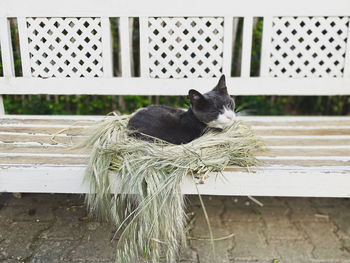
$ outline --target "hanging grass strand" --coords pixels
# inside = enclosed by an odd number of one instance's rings
[[[170,263],[176,262],[178,258],[178,252],[186,245],[185,226],[184,198],[181,192],[181,183],[184,177],[193,174],[197,178],[208,176],[213,172],[221,173],[229,164],[244,167],[255,166],[259,164],[254,155],[256,151],[261,149],[262,143],[246,125],[237,120],[233,126],[221,132],[210,131],[199,138],[187,144],[181,145],[173,145],[157,139],[153,142],[139,140],[130,135],[131,131],[127,131],[127,124],[130,116],[122,116],[116,115],[107,118],[98,125],[91,133],[88,140],[77,147],[87,147],[91,153],[84,180],[89,186],[89,193],[86,197],[86,201],[90,214],[111,222],[116,225],[118,240],[116,251],[116,259],[117,263],[142,262],[158,263],[161,258]]]

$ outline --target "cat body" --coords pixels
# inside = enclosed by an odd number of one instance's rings
[[[193,89],[189,91],[189,96],[191,104],[187,111],[166,106],[158,106],[152,105],[137,112],[130,120],[128,124],[128,129],[136,131],[135,135],[142,139],[150,139],[143,135],[144,134],[161,139],[174,144],[180,144],[187,143],[201,136],[206,131],[211,128],[218,129],[222,129],[233,124],[235,115],[234,110],[234,100],[228,95],[225,80],[225,76],[223,75],[214,89],[209,92],[203,94]]]
[[[152,105],[138,112],[129,122],[128,127],[144,134],[150,135],[174,144],[180,144],[189,142],[202,135],[207,127],[204,123],[200,122],[194,115],[191,108],[186,111],[166,106],[158,106]],[[139,136],[139,138],[146,139],[143,137]]]

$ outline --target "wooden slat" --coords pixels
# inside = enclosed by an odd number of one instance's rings
[[[269,148],[269,146],[267,151],[255,153],[260,156],[267,156],[274,157],[278,158],[284,156],[316,156],[320,157],[327,156],[333,157],[334,156],[350,157],[350,146],[331,146],[324,146],[326,147],[316,146],[304,147],[300,146],[275,148]],[[67,154],[81,154],[86,153],[86,150],[76,149],[71,149],[63,145],[41,145],[33,143],[4,143],[0,145],[0,153],[32,153],[34,154],[39,153],[52,154],[50,153]]]
[[[283,138],[265,138],[265,135],[263,138],[266,145],[277,146],[289,146],[294,145],[309,146],[335,146],[350,145],[350,137],[347,139],[337,138],[329,139],[329,137],[322,139],[313,139],[313,136],[307,136],[311,138],[287,138],[291,136],[283,136]],[[71,136],[59,135],[54,137],[51,135],[42,135],[20,134],[4,134],[0,133],[0,142],[10,143],[19,142],[36,142],[42,144],[54,144],[58,143],[63,144],[68,144],[72,142],[76,142],[84,139],[87,137],[79,136]]]
[[[119,31],[120,33],[121,58],[122,70],[122,76],[125,77],[130,77],[131,75],[130,56],[131,58],[130,48],[130,44],[129,19],[128,17],[120,17]]]
[[[292,146],[296,145],[305,146],[341,146],[346,145],[350,146],[350,137],[346,139],[342,139],[341,136],[333,136],[337,138],[332,138],[332,136],[321,136],[323,137],[327,137],[323,139],[321,138],[313,138],[316,136],[299,136],[304,138],[288,138],[291,136],[282,136],[278,138],[270,138],[270,136],[263,136],[263,139],[267,146]]]
[[[298,196],[321,197],[350,197],[349,182],[349,175],[341,172],[329,173],[322,173],[315,171],[300,173],[299,174],[292,171],[267,170],[266,172],[261,170],[257,172],[248,174],[244,171],[224,172],[224,176],[212,174],[203,184],[195,185],[193,181],[190,177],[186,177],[182,184],[181,188],[183,194],[198,194],[197,188],[202,195],[240,195],[263,196]],[[41,192],[48,193],[52,192],[59,193],[84,193],[88,192],[88,185],[83,183],[84,167],[67,166],[63,167],[55,166],[28,167],[22,166],[6,169],[6,165],[0,168],[0,192]],[[118,194],[118,182],[116,177],[111,176],[110,180],[113,186],[114,191]]]
[[[37,145],[29,144],[31,145],[21,144],[8,143],[6,144],[0,144],[0,152],[3,153],[45,153],[49,154],[53,153],[58,154],[81,154],[86,153],[86,150],[78,149],[70,149],[67,147],[63,145],[47,145],[43,146],[41,145]]]
[[[9,78],[14,77],[15,74],[14,69],[14,64],[12,46],[10,25],[7,17],[1,17],[0,15],[0,37],[1,59],[3,71],[3,74],[4,78]],[[2,95],[1,97],[0,95],[0,116],[5,114],[5,112]]]
[[[326,121],[350,121],[350,116],[238,116],[237,119],[242,120],[247,123],[248,122],[270,123],[275,123],[276,126],[281,122],[293,123],[306,122],[311,122],[313,123],[318,122],[322,123]],[[42,120],[53,121],[57,120],[74,121],[99,121],[105,118],[108,118],[108,116],[102,115],[49,115],[6,115],[4,116],[0,116],[0,120]]]
[[[10,25],[7,17],[0,17],[0,39],[1,51],[3,72],[4,76],[9,78],[14,76],[15,75],[14,66],[13,53],[12,49],[11,34]]]
[[[11,167],[12,164],[27,164],[31,165],[35,167],[37,165],[51,165],[51,164],[64,166],[71,165],[82,165],[87,163],[87,158],[82,158],[76,157],[78,158],[66,157],[60,158],[56,157],[30,156],[22,156],[18,157],[12,156],[3,157],[5,156],[0,156],[0,164],[7,164]]]
[[[348,40],[346,44],[345,58],[344,67],[344,71],[343,76],[346,77],[350,77],[350,43]],[[347,35],[348,33],[347,39],[350,39],[350,31],[349,29]]]
[[[253,17],[251,16],[246,16],[248,17],[244,17],[243,30],[242,54],[241,77],[242,77],[246,78],[250,76],[251,58],[252,39],[253,21]]]
[[[276,157],[285,156],[346,156],[350,157],[350,147],[345,148],[341,149],[333,148],[337,146],[330,146],[329,148],[323,149],[318,146],[318,147],[313,148],[309,149],[302,148],[288,149],[289,148],[281,149],[269,149],[269,150],[265,152],[259,153],[257,154],[264,156],[272,156]]]
[[[255,130],[255,133],[262,136],[267,134],[272,135],[285,135],[283,136],[307,135],[350,135],[350,129],[338,129],[340,130],[332,129],[334,130],[326,129],[320,129],[314,128],[316,129],[304,130],[289,130],[283,129],[277,130],[279,129],[273,130]]]
[[[109,17],[105,16],[101,18],[102,34],[103,54],[103,67],[104,77],[112,77],[113,75],[113,65],[112,58],[113,60],[112,51],[111,30]]]
[[[203,78],[161,79],[149,78],[149,68],[147,64],[148,53],[147,46],[141,49],[142,58],[141,63],[141,78],[125,78],[121,77],[109,78],[30,78],[19,77],[7,79],[0,77],[0,94],[45,94],[76,95],[80,94],[89,95],[187,95],[189,90],[194,88],[201,92],[206,92],[213,88],[217,84],[218,78]],[[343,78],[325,77],[319,78],[264,78],[260,77],[242,78],[233,77],[226,79],[229,94],[236,95],[295,95],[299,96],[308,95],[350,95],[350,78],[345,77]]]
[[[302,121],[283,121],[283,119],[279,121],[278,122],[278,123],[274,122],[264,121],[253,121],[255,120],[250,121],[249,119],[244,119],[244,122],[250,125],[255,126],[279,126],[294,127],[298,126],[305,127],[329,126],[350,126],[350,118],[346,118],[348,119],[338,120],[331,120],[325,121],[327,120],[316,120],[312,121],[308,120]]]
[[[269,67],[268,63],[270,58],[271,48],[270,50],[271,45],[271,41],[272,23],[272,17],[270,16],[266,16],[264,17],[263,18],[263,27],[262,38],[261,57],[260,72],[260,76],[267,77],[269,74]]]
[[[247,0],[238,4],[232,0],[210,1],[197,1],[179,0],[171,4],[165,3],[161,0],[135,1],[124,1],[106,0],[102,1],[88,0],[61,0],[59,5],[54,5],[46,0],[37,0],[33,1],[23,0],[0,0],[0,16],[7,15],[11,17],[21,16],[44,17],[87,17],[106,16],[111,17],[130,16],[218,16],[231,15],[235,17],[239,17],[248,15],[263,16],[267,15],[278,16],[348,16],[350,12],[350,8],[348,0],[333,0],[332,2],[315,0],[296,0],[292,1],[268,0],[263,1],[259,0]]]
[[[139,24],[140,54],[140,65],[141,77],[146,78],[150,77],[149,76],[149,61],[148,40],[148,17],[145,16],[139,17]]]
[[[79,136],[63,136],[41,135],[19,134],[1,134],[0,132],[0,142],[7,143],[16,143],[14,142],[22,143],[26,142],[42,144],[50,144],[54,145],[58,143],[61,144],[69,144],[77,142],[82,140],[86,138],[87,137]]]
[[[284,169],[295,166],[312,168],[319,167],[342,167],[350,164],[350,117],[266,117],[239,117],[245,122],[249,124],[257,134],[262,135],[269,150],[265,152],[257,153],[259,159],[266,165],[282,165]],[[103,116],[28,116],[5,116],[0,119],[0,153],[1,157],[0,163],[25,165],[30,163],[37,164],[53,163],[59,165],[82,164],[86,163],[86,157],[79,156],[85,152],[78,150],[70,150],[66,148],[71,142],[87,138],[77,134],[84,134],[84,131],[104,118]],[[52,135],[58,133],[52,141]]]
[[[85,126],[90,126],[97,123],[95,122],[97,121],[87,120],[81,120],[61,119],[48,118],[46,119],[20,119],[8,117],[4,116],[4,118],[0,118],[0,125],[17,124],[26,125],[24,124],[35,125],[63,125],[70,126],[68,125]]]
[[[45,126],[41,127],[21,126],[0,126],[0,132],[14,132],[32,134],[53,134],[51,135],[58,134],[62,134],[75,135],[82,134],[83,128],[71,126],[66,128],[62,127],[55,127]]]
[[[18,25],[18,29],[20,45],[20,52],[22,69],[22,73],[24,77],[31,77],[30,56],[28,45],[27,24],[26,17],[18,17],[17,19]]]
[[[329,159],[310,160],[306,160],[300,159],[296,160],[290,159],[280,159],[262,160],[264,165],[273,165],[294,166],[301,166],[310,167],[321,166],[319,167],[328,166],[342,166],[346,165],[349,166],[350,164],[350,160],[346,161],[340,160],[335,160],[332,158],[327,158]],[[297,167],[294,171],[295,173],[299,173]],[[308,172],[303,172],[306,173]]]
[[[232,54],[232,50],[233,42],[232,44],[233,24],[233,17],[231,16],[226,16],[224,19],[224,43],[223,62],[223,72],[226,76],[227,77],[231,77],[231,70]]]

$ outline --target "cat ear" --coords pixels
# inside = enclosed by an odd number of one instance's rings
[[[218,83],[216,87],[215,88],[215,89],[224,94],[228,94],[226,84],[225,75],[223,74],[220,78]]]
[[[195,107],[197,107],[201,105],[205,100],[204,96],[199,92],[193,89],[191,89],[188,94],[192,105]]]

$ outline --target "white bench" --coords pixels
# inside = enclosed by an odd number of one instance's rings
[[[345,41],[349,38],[350,1],[346,0],[321,1],[317,0],[302,1],[254,0],[234,2],[230,1],[192,1],[179,0],[171,4],[158,0],[141,1],[91,0],[61,1],[54,5],[49,1],[1,0],[0,5],[0,42],[4,75],[0,80],[0,94],[38,94],[185,95],[190,88],[206,91],[213,87],[221,73],[226,74],[229,93],[235,95],[350,95],[350,44]],[[205,184],[198,185],[202,194],[225,195],[249,195],[350,197],[350,117],[295,117],[242,117],[265,140],[271,151],[258,155],[267,164],[262,167],[247,169],[231,166],[224,171],[225,179],[212,175]],[[102,118],[97,116],[24,116],[2,115],[0,126],[0,192],[37,192],[82,193],[87,191],[87,187],[81,184],[87,155],[81,152],[67,150],[63,144],[80,137],[81,131]],[[233,17],[244,17],[241,73],[241,77],[231,77],[232,39]],[[253,17],[263,17],[263,30],[260,73],[260,77],[250,77],[250,70]],[[140,55],[141,77],[132,77],[130,71],[130,37],[128,17],[138,17],[140,25]],[[110,17],[119,19],[122,77],[114,77],[112,73],[112,60],[110,22]],[[21,52],[23,77],[15,77],[8,18],[17,17]],[[183,185],[183,194],[197,193],[191,180],[186,180]]]

